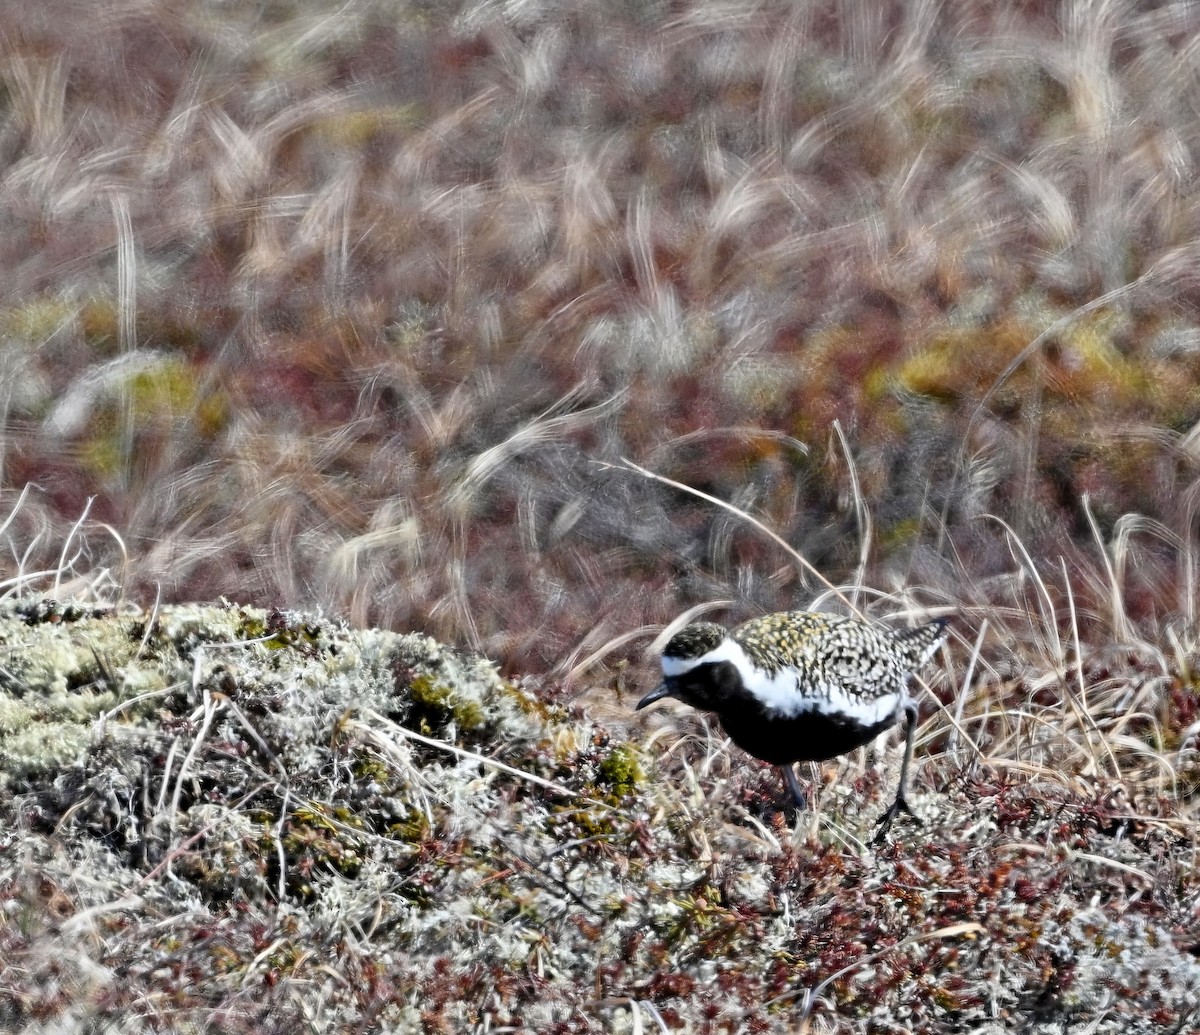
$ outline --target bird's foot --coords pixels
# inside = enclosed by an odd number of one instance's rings
[[[902,794],[897,794],[896,798],[890,807],[877,822],[877,829],[871,843],[875,845],[882,843],[895,817],[902,812],[910,816],[919,826],[922,822],[916,816]]]

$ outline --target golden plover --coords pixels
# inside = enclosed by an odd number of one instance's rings
[[[712,622],[689,624],[670,639],[662,655],[663,682],[638,702],[636,710],[670,696],[699,709],[716,713],[729,737],[746,752],[780,767],[797,807],[805,808],[805,798],[792,767],[793,762],[828,760],[865,744],[896,724],[902,712],[908,721],[905,751],[896,798],[879,821],[875,841],[882,839],[897,814],[911,811],[904,796],[918,709],[906,688],[911,675],[928,661],[947,636],[945,618],[910,630],[896,631],[833,614],[797,611],[771,614],[747,622],[730,631]]]

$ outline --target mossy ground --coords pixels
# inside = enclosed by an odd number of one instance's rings
[[[688,714],[657,716],[650,736],[574,714],[518,706],[523,694],[488,666],[421,637],[353,630],[323,618],[233,606],[89,609],[66,621],[62,608],[7,604],[0,615],[0,640],[9,659],[2,698],[29,706],[30,742],[41,723],[57,730],[61,711],[33,706],[47,687],[68,684],[79,700],[76,755],[63,760],[52,749],[9,766],[0,815],[0,1019],[7,1030],[159,1030],[284,1031],[301,1023],[323,1030],[632,1032],[639,1024],[708,1032],[824,1030],[1055,1031],[1085,1020],[1095,1032],[1184,1030],[1200,1002],[1194,909],[1200,890],[1185,794],[1148,794],[1148,782],[1070,775],[1053,764],[1081,750],[1085,730],[1060,724],[1058,736],[1030,740],[1026,760],[985,758],[965,745],[924,753],[910,797],[923,821],[899,820],[890,844],[871,849],[866,842],[891,790],[897,745],[821,768],[816,813],[789,817],[776,772],[730,749]],[[1062,702],[1030,700],[1029,720],[1054,725]],[[923,729],[923,742],[949,732],[936,715]],[[1136,681],[1136,671],[1115,666],[1108,679]],[[975,705],[959,721],[987,722]],[[1132,745],[1116,762],[1137,761]]]

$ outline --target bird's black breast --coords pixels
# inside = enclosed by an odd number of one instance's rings
[[[778,765],[799,761],[819,761],[831,759],[868,743],[895,723],[897,717],[893,715],[869,726],[840,714],[809,711],[792,718],[768,716],[757,708],[745,707],[735,710],[726,710],[719,713],[722,726],[734,743],[753,756]]]

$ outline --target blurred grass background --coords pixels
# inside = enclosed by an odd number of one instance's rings
[[[622,457],[754,513],[834,581],[856,580],[888,594],[912,586],[923,604],[958,610],[969,643],[982,616],[1025,609],[1058,633],[1097,643],[1148,640],[1174,651],[1186,681],[1193,642],[1200,409],[1200,16],[1192,3],[1048,2],[489,2],[43,3],[0,9],[0,263],[0,453],[10,584],[52,567],[82,514],[72,547],[140,602],[226,598],[257,605],[334,609],[362,625],[421,630],[498,658],[508,672],[561,674],[617,637],[714,598],[732,600],[732,617],[807,604],[815,590],[779,549],[737,517],[622,466]]]

